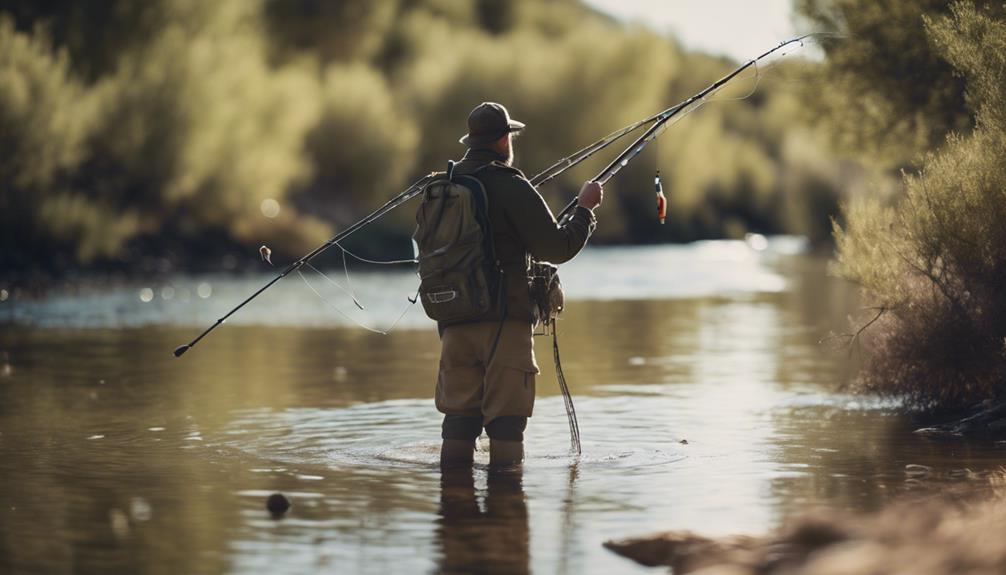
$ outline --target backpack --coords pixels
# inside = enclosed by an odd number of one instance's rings
[[[454,161],[448,163],[447,173],[427,184],[422,193],[416,216],[417,227],[413,236],[418,248],[419,297],[427,315],[438,322],[461,322],[482,319],[498,304],[502,304],[502,272],[495,257],[491,224],[489,218],[487,193],[479,179],[472,175],[454,175]]]

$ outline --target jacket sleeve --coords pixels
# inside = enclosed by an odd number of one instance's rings
[[[583,248],[596,226],[596,218],[592,211],[579,206],[575,208],[572,216],[564,225],[560,226],[543,198],[527,180],[518,176],[513,176],[513,182],[506,203],[506,214],[509,221],[534,259],[559,264],[569,261]]]

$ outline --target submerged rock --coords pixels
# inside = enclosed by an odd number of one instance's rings
[[[266,503],[266,507],[273,516],[282,516],[291,506],[290,501],[282,493],[274,493],[268,497]]]

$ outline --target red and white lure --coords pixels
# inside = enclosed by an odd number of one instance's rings
[[[657,214],[660,224],[664,224],[665,222],[667,211],[667,199],[663,191],[659,170],[658,170],[655,177],[655,189],[657,204]]]

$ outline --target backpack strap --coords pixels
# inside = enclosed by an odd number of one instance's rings
[[[506,276],[500,262],[496,257],[495,250],[491,236],[492,232],[489,226],[491,255],[498,274],[497,303],[500,314],[500,319],[494,336],[489,355],[486,361],[487,370],[496,357],[496,353],[505,323],[508,311],[506,288]],[[477,174],[490,168],[503,169],[519,175],[523,177],[523,173],[516,169],[496,161],[480,166],[470,173],[463,176],[475,180],[484,189],[483,185]],[[488,219],[488,203],[486,207],[486,216]],[[488,202],[488,192],[485,197]]]
[[[494,170],[504,171],[524,178],[527,178],[522,171],[512,166],[509,166],[504,163],[497,160],[481,165],[472,172],[473,175],[485,170],[493,169]]]

